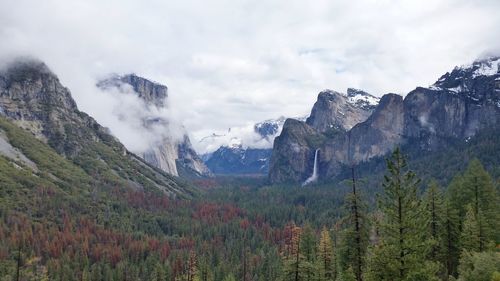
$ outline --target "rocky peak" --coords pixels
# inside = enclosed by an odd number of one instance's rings
[[[98,140],[101,133],[108,132],[86,114],[79,111],[68,89],[61,84],[57,76],[42,62],[32,59],[20,59],[13,62],[0,72],[0,106],[2,114],[10,118],[19,126],[30,131],[38,138],[48,143],[58,152],[67,156],[75,156],[82,147],[82,142]]]
[[[377,101],[378,105],[371,111],[371,115],[349,128],[330,134],[325,130],[325,126],[342,125],[347,120],[353,120],[354,110],[365,107],[352,108],[352,102],[343,103],[343,95],[333,91],[324,91],[319,95],[307,124],[316,129],[311,132],[299,124],[286,124],[281,135],[276,138],[270,172],[270,178],[272,182],[289,181],[301,182],[309,173],[315,148],[320,148],[319,167],[319,179],[328,179],[336,176],[344,165],[356,165],[386,154],[397,145],[410,145],[415,149],[422,152],[439,150],[451,144],[466,141],[482,129],[496,128],[500,122],[500,57],[493,57],[477,61],[467,66],[457,67],[444,75],[431,87],[419,87],[407,94],[405,98],[395,94],[387,94]],[[366,97],[365,93],[351,89],[344,99],[352,99],[357,96]],[[346,109],[352,110],[350,118],[344,119]],[[309,164],[300,165],[295,159],[301,159]],[[317,140],[316,142],[307,141],[312,139]]]
[[[171,176],[159,171],[127,151],[124,146],[105,129],[92,118],[83,112],[79,111],[68,89],[62,85],[56,75],[48,69],[46,65],[36,60],[23,60],[15,61],[0,72],[0,106],[3,115],[18,126],[31,132],[39,139],[45,142],[54,150],[68,159],[81,168],[98,182],[119,186],[128,186],[134,188],[156,188],[172,195],[183,194],[185,190]]]
[[[126,75],[113,75],[109,78],[98,82],[97,86],[105,91],[115,89],[122,93],[133,93],[143,100],[148,107],[144,110],[145,115],[149,115],[141,120],[143,127],[158,136],[158,140],[150,144],[149,150],[137,152],[145,161],[158,168],[172,175],[186,177],[198,177],[211,176],[211,173],[194,150],[185,130],[182,125],[172,126],[169,120],[158,114],[158,111],[149,110],[151,105],[163,111],[169,110],[166,106],[166,100],[168,96],[168,87],[151,81],[133,74]],[[171,138],[172,130],[182,130],[183,136],[180,140]]]
[[[130,87],[140,98],[144,100],[147,105],[153,105],[157,107],[165,107],[165,101],[168,96],[168,87],[151,81],[142,77],[138,76],[134,74],[127,74],[125,75],[113,75],[109,78],[102,80],[96,84],[97,86],[103,89],[115,88],[125,92],[129,91]]]
[[[315,129],[304,122],[292,119],[287,119],[284,124],[281,134],[275,138],[271,157],[269,179],[273,182],[285,182],[289,181],[300,182],[307,178],[310,175],[313,168],[314,153],[315,149],[319,147],[324,139],[324,136]]]
[[[20,107],[12,108],[6,105],[3,111],[6,115],[15,113],[23,115],[29,115],[29,110],[39,110],[41,105],[55,107],[66,110],[76,110],[77,106],[68,89],[62,86],[57,76],[42,62],[35,59],[24,58],[18,59],[11,63],[4,69],[0,71],[0,87],[4,90],[2,94],[4,100],[11,99],[21,101],[26,110],[20,110]]]
[[[360,107],[366,110],[373,110],[378,104],[380,99],[364,91],[357,89],[352,88],[348,88],[347,93],[348,101],[355,106]]]
[[[497,93],[500,91],[500,57],[491,57],[486,59],[478,60],[469,65],[456,67],[450,72],[448,72],[442,76],[432,85],[428,89],[435,91],[445,91],[456,94],[459,94],[470,99],[471,101],[480,103],[489,101],[495,103],[500,107],[500,100]]]
[[[316,103],[314,105],[309,118],[307,118],[306,123],[321,132],[326,132],[330,130],[341,130],[345,131],[350,129],[355,125],[367,119],[376,105],[378,99],[362,91],[358,90],[350,89],[346,95],[332,90],[325,90],[319,93]]]
[[[263,121],[258,123],[254,125],[254,129],[256,133],[258,133],[261,137],[269,139],[273,137],[279,133],[286,119],[283,115],[277,119],[272,119]]]

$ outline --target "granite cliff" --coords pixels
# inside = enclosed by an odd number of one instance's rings
[[[187,195],[184,185],[173,177],[149,165],[134,154],[129,152],[121,143],[91,117],[85,113],[78,110],[69,90],[61,84],[58,78],[44,63],[34,59],[17,59],[0,71],[0,115],[17,126],[26,130],[64,157],[83,169],[99,185],[120,186],[129,186],[133,188],[148,188],[162,191],[172,195]],[[20,160],[26,158],[19,154]]]
[[[367,109],[372,111],[365,115],[360,111],[346,106],[346,96],[332,91],[321,92],[309,118],[306,122],[286,122],[281,135],[275,139],[271,162],[269,177],[272,182],[301,182],[311,175],[314,152],[319,148],[319,180],[328,180],[338,175],[342,166],[351,166],[366,162],[376,157],[384,156],[395,147],[410,144],[424,153],[441,149],[451,143],[467,141],[480,130],[497,127],[500,122],[500,77],[499,68],[500,58],[494,57],[476,61],[471,65],[459,67],[439,78],[437,82],[428,87],[419,87],[407,94],[405,98],[395,94],[384,95],[376,106]]]
[[[168,96],[168,88],[165,86],[133,74],[126,75],[114,75],[97,83],[98,87],[104,90],[118,90],[118,92],[125,94],[132,93],[138,96],[145,104],[145,110],[149,114],[142,119],[142,127],[153,134],[157,134],[156,141],[148,144],[148,149],[144,151],[136,151],[146,162],[157,167],[170,174],[189,178],[198,177],[209,177],[213,175],[206,166],[193,148],[187,134],[182,126],[177,126],[174,130],[183,131],[181,137],[172,137],[170,130],[173,130],[169,120],[158,113],[162,111],[168,110],[166,103]]]

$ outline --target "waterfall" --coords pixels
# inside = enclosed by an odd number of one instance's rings
[[[311,176],[310,177],[306,179],[302,185],[303,186],[307,185],[316,181],[318,177],[317,168],[318,170],[317,164],[318,166],[318,155],[319,149],[316,149],[315,152],[314,161],[313,172]]]

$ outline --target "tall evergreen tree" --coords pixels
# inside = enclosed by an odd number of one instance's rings
[[[394,281],[411,280],[437,280],[436,276],[438,267],[436,263],[427,260],[430,248],[425,236],[429,224],[425,215],[425,211],[417,195],[417,189],[419,182],[414,173],[408,169],[405,157],[401,153],[397,148],[387,161],[388,174],[384,178],[384,193],[379,197],[378,206],[384,216],[380,225],[380,240],[370,258],[366,275],[368,280],[390,280]]]
[[[443,227],[445,219],[444,217],[445,215],[443,199],[442,194],[439,189],[437,182],[435,180],[431,180],[431,181],[423,199],[424,207],[426,211],[427,218],[429,222],[428,235],[432,243],[429,255],[430,259],[434,261],[440,261],[442,250],[441,250],[443,234],[444,234],[444,227]]]
[[[317,269],[318,281],[336,281],[336,272],[334,256],[334,250],[333,245],[328,229],[324,226],[321,232],[318,249],[316,261],[317,261]]]
[[[341,238],[341,245],[339,248],[339,262],[341,271],[347,271],[350,267],[355,277],[356,281],[362,281],[362,275],[369,238],[369,229],[365,211],[366,207],[365,204],[361,198],[358,189],[354,170],[352,167],[352,192],[346,196],[346,207],[348,214],[344,220],[345,228],[342,232]]]
[[[448,220],[446,207],[443,195],[439,188],[438,184],[435,180],[431,180],[423,199],[423,205],[428,221],[427,238],[429,239],[430,247],[429,255],[428,256],[429,260],[436,262],[441,265],[440,271],[440,275],[444,280],[448,277],[450,269],[446,266],[448,257],[447,252],[447,243],[446,245],[447,237],[447,224],[452,222]],[[456,239],[452,242],[456,244]]]
[[[456,177],[449,186],[450,199],[453,207],[457,209],[461,220],[464,221],[467,211],[466,207],[470,204],[477,220],[477,225],[480,239],[479,250],[483,251],[491,241],[499,242],[500,236],[499,212],[498,211],[499,197],[494,185],[491,177],[481,164],[479,160],[473,159],[469,164],[468,168],[461,177]]]
[[[469,204],[467,207],[467,210],[463,224],[460,238],[460,242],[462,250],[465,250],[471,252],[478,252],[482,249],[480,249],[481,240],[478,219],[475,212],[473,207]]]
[[[460,233],[459,229],[460,223],[457,210],[453,208],[449,200],[444,200],[444,210],[445,214],[443,224],[443,228],[444,232],[442,240],[443,245],[442,246],[444,262],[446,270],[446,276],[455,276],[456,278],[458,264],[460,253],[459,243]]]
[[[303,232],[301,228],[297,226],[293,226],[291,233],[291,243],[289,251],[284,263],[283,278],[284,281],[300,281],[313,280],[314,276],[312,275],[314,271],[313,266],[310,262],[308,262],[303,252],[302,245],[303,245],[302,238]]]

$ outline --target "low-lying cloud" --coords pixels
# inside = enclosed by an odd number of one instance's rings
[[[92,115],[104,126],[108,127],[115,136],[130,150],[136,153],[142,153],[153,147],[161,145],[167,138],[170,141],[181,142],[185,133],[185,130],[168,108],[168,102],[166,107],[158,107],[146,104],[138,95],[131,86],[125,83],[121,83],[115,87],[111,87],[104,89],[97,87],[93,88],[94,95],[99,97],[99,104],[93,107]]]
[[[193,0],[177,1],[145,1],[45,0],[0,1],[0,60],[19,55],[31,55],[45,61],[71,91],[80,109],[92,115],[101,123],[111,128],[122,141],[141,150],[140,136],[113,114],[113,108],[127,108],[137,102],[133,98],[113,95],[103,95],[95,86],[97,79],[109,73],[135,73],[168,86],[170,90],[168,114],[172,121],[184,124],[197,150],[207,150],[198,140],[210,134],[280,116],[304,116],[309,112],[319,91],[326,88],[340,90],[350,87],[359,88],[378,96],[390,92],[405,94],[418,85],[429,85],[456,65],[468,63],[485,54],[497,53],[500,49],[500,14],[500,1],[492,0],[468,1],[464,0],[408,1],[384,0],[379,1],[321,0],[307,2],[295,0],[249,1],[216,0],[211,2]]]

